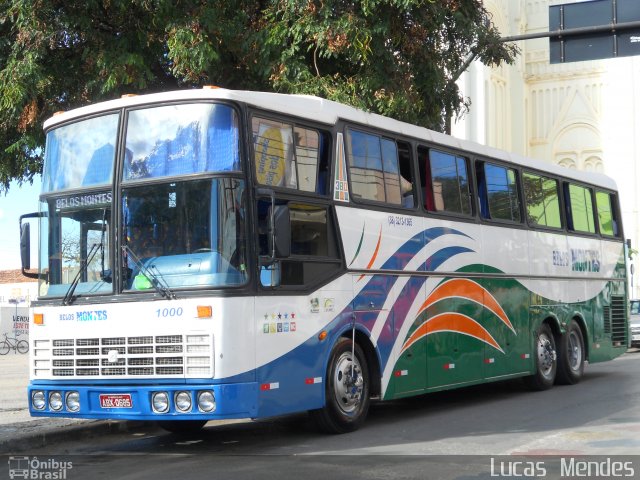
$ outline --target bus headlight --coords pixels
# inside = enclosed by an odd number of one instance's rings
[[[32,405],[34,409],[38,410],[42,410],[45,408],[46,404],[46,397],[44,392],[42,391],[34,391],[32,395]]]
[[[216,405],[214,392],[208,390],[206,391],[199,391],[197,398],[198,408],[203,412],[207,413],[215,411]]]
[[[79,411],[80,407],[80,397],[79,392],[73,391],[66,394],[65,403],[66,403],[66,407],[68,411],[75,412]]]
[[[191,410],[192,403],[191,394],[185,391],[181,391],[176,393],[174,401],[177,409],[182,412],[187,412]]]
[[[153,410],[158,413],[166,413],[169,409],[169,397],[167,392],[155,392],[152,397],[152,402]]]
[[[49,398],[49,404],[51,409],[55,411],[57,411],[61,410],[63,405],[62,396],[60,392],[56,391],[50,393]]]

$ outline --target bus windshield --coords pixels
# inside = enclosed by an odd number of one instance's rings
[[[123,276],[125,290],[134,291],[152,290],[156,281],[162,288],[201,287],[219,287],[240,285],[246,282],[244,182],[240,179],[226,178],[209,179],[142,185],[123,189],[122,200],[123,237],[121,241],[124,259]]]

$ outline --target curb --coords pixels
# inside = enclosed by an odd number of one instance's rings
[[[15,437],[8,439],[0,439],[0,455],[11,454],[28,450],[41,448],[51,444],[57,441],[75,441],[94,437],[99,435],[130,432],[139,428],[146,422],[135,421],[102,420],[92,421],[88,420],[86,423],[72,424],[65,424],[58,426],[40,426],[27,422],[23,424],[15,424],[16,428],[24,425],[25,429],[34,428],[34,432],[20,433]]]

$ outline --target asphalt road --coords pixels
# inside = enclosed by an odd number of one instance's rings
[[[502,382],[373,405],[364,428],[351,434],[337,436],[318,433],[305,414],[252,422],[246,421],[223,424],[210,423],[198,434],[186,438],[170,434],[150,425],[125,433],[115,433],[83,440],[55,443],[23,455],[72,463],[74,467],[65,471],[66,479],[84,478],[137,479],[147,478],[283,479],[304,477],[308,480],[334,478],[422,478],[465,479],[496,478],[491,474],[517,473],[526,468],[546,468],[548,478],[560,478],[552,475],[561,460],[576,456],[600,461],[599,467],[612,469],[611,462],[620,461],[623,468],[633,468],[636,479],[640,477],[640,351],[606,363],[588,365],[582,383],[572,386],[557,386],[547,392],[529,392],[517,381]],[[520,464],[513,464],[513,459],[524,459]]]

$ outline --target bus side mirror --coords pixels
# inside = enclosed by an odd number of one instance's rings
[[[30,231],[30,224],[27,222],[23,223],[23,219],[30,218],[40,218],[46,216],[46,214],[41,212],[37,213],[32,213],[21,215],[19,219],[20,223],[20,250],[22,271],[22,275],[30,278],[34,278],[38,279],[41,278],[39,274],[27,272],[26,270],[30,269],[30,256],[31,258],[30,245],[31,238]]]
[[[20,247],[22,271],[30,269],[30,223],[25,223],[20,226]]]

